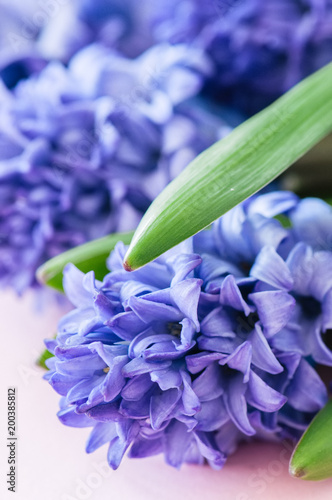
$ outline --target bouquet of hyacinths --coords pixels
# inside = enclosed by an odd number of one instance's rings
[[[257,437],[269,440],[289,438],[297,441],[306,430],[291,464],[292,475],[318,480],[332,474],[331,409],[328,400],[328,391],[319,374],[321,366],[331,367],[330,333],[332,326],[332,208],[318,198],[301,199],[293,193],[278,191],[252,196],[332,130],[331,64],[300,83],[271,106],[238,127],[230,134],[197,157],[154,201],[140,223],[128,248],[115,236],[110,240],[95,241],[46,263],[38,272],[40,281],[59,287],[59,278],[63,272],[63,289],[76,308],[61,320],[56,338],[47,342],[49,353],[47,380],[61,396],[59,418],[65,425],[92,428],[86,450],[90,452],[107,443],[109,465],[117,469],[126,451],[132,457],[144,457],[163,453],[168,464],[178,467],[184,462],[200,464],[206,462],[219,469],[241,441]],[[105,275],[106,245],[111,252],[106,264],[109,272]],[[311,425],[310,420],[323,408]]]

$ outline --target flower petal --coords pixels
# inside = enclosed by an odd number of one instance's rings
[[[287,399],[288,398],[276,391],[268,385],[256,374],[252,370],[250,377],[248,386],[248,390],[246,394],[246,398],[249,404],[260,410],[264,412],[274,412],[278,410],[286,403]]]
[[[290,270],[285,262],[277,253],[273,247],[264,247],[258,255],[252,268],[249,275],[268,284],[275,288],[287,291],[291,290],[294,284],[294,282]]]
[[[177,389],[170,389],[158,395],[154,395],[151,397],[150,410],[150,415],[152,429],[158,430],[164,422],[171,413],[181,396],[181,392]]]
[[[247,405],[246,400],[244,395],[247,388],[247,384],[244,384],[242,375],[236,375],[231,378],[228,383],[229,383],[228,390],[223,395],[224,400],[226,408],[230,417],[238,428],[242,432],[246,435],[255,435],[255,430],[251,425],[248,418],[247,411]]]
[[[100,447],[108,442],[112,441],[117,436],[116,427],[114,422],[110,422],[106,423],[98,422],[94,427],[90,434],[90,435],[86,444],[86,452],[91,453],[95,451]]]
[[[311,412],[311,413],[319,411],[327,402],[327,392],[324,384],[315,370],[303,359],[302,359],[287,389],[286,394],[290,405],[297,410],[304,412]]]
[[[261,322],[263,327],[264,334],[268,338],[279,332],[289,321],[292,315],[295,304],[295,300],[289,293],[282,291],[266,291],[264,292],[260,292],[249,294],[249,299],[255,304]]]
[[[248,316],[252,311],[251,307],[245,302],[243,298],[239,288],[236,283],[235,279],[232,275],[228,275],[224,280],[221,287],[220,294],[220,303],[225,306],[229,306],[239,311],[243,311],[247,317]]]

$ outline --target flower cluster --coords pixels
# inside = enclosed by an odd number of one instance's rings
[[[321,201],[313,199],[300,200],[290,192],[274,192],[253,197],[229,212],[214,224],[213,228],[202,232],[141,269],[128,274],[123,268],[124,247],[120,242],[109,258],[108,265],[111,272],[100,282],[95,280],[93,271],[85,275],[71,264],[64,271],[64,287],[67,295],[76,308],[61,320],[56,339],[46,343],[55,356],[49,362],[48,382],[62,396],[59,418],[66,426],[93,427],[86,449],[89,453],[108,443],[108,463],[116,469],[128,449],[130,457],[144,457],[163,453],[168,464],[179,468],[183,462],[201,464],[206,461],[214,468],[221,468],[240,441],[254,436],[266,439],[296,438],[327,400],[327,391],[314,367],[316,363],[332,366],[332,355],[327,340],[332,324],[332,209]],[[277,217],[286,214],[292,226],[285,229]]]
[[[182,46],[174,47],[162,44],[152,48],[137,59],[129,59],[94,44],[78,53],[66,68],[61,63],[52,62],[38,75],[21,82],[11,91],[0,85],[1,120],[0,130],[0,282],[12,284],[19,292],[35,283],[34,274],[37,267],[51,257],[74,246],[115,231],[134,230],[140,218],[156,195],[198,154],[230,131],[231,127],[221,118],[222,112],[210,109],[207,103],[198,98],[204,75],[210,71],[209,62],[199,51]]]

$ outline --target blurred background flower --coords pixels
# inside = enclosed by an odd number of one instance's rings
[[[163,187],[199,153],[232,129],[204,99],[199,97],[203,75],[210,70],[209,63],[201,53],[185,46],[174,47],[166,45],[155,46],[134,61],[97,45],[92,45],[77,54],[67,68],[58,62],[52,62],[39,74],[22,81],[11,91],[2,86],[1,97],[0,200],[1,267],[0,279],[13,285],[20,292],[35,283],[34,272],[38,266],[51,257],[76,245],[112,232],[134,229],[146,209]]]
[[[16,2],[1,2],[0,69],[0,283],[12,285],[19,292],[36,285],[34,274],[37,267],[49,258],[76,245],[111,232],[133,228],[156,195],[200,152],[225,135],[248,115],[264,107],[301,79],[329,61],[332,51],[332,1],[287,0],[275,1],[210,0],[203,5],[197,0],[170,1],[96,0],[55,0]]]

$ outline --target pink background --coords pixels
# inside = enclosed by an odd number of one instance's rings
[[[59,396],[41,379],[44,371],[35,365],[35,360],[43,349],[43,339],[54,335],[58,319],[64,311],[53,302],[42,315],[34,311],[34,298],[31,294],[19,300],[11,292],[0,293],[1,336],[2,342],[0,408],[0,498],[19,500],[129,500],[178,500],[182,499],[235,500],[314,499],[325,500],[332,498],[332,480],[318,483],[308,483],[288,477],[288,460],[290,453],[285,447],[260,443],[242,446],[221,471],[217,472],[205,467],[184,466],[180,472],[166,466],[161,457],[142,460],[124,460],[118,471],[111,471],[106,465],[106,446],[91,455],[84,454],[84,446],[89,430],[68,428],[60,424],[56,417]],[[16,387],[18,392],[17,433],[18,437],[17,458],[17,491],[16,495],[7,491],[6,476],[8,471],[6,441],[7,387]]]

